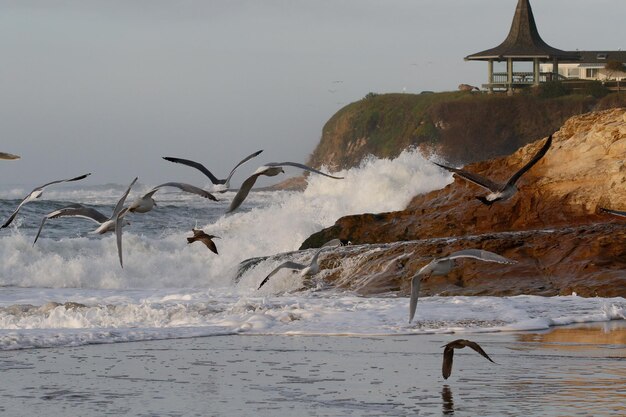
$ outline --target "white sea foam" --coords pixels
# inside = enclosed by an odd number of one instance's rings
[[[238,213],[223,215],[232,193],[219,196],[225,201],[208,205],[205,200],[186,194],[157,194],[157,200],[171,207],[143,215],[141,221],[148,222],[152,215],[155,222],[162,221],[163,233],[149,237],[133,226],[125,229],[123,244],[125,266],[123,270],[119,267],[114,237],[110,235],[99,238],[78,238],[68,229],[68,237],[59,240],[47,238],[46,229],[35,247],[31,247],[35,230],[14,229],[13,233],[0,237],[0,255],[4,261],[0,267],[0,285],[39,287],[118,288],[218,287],[231,286],[239,262],[248,258],[295,250],[311,234],[333,224],[339,217],[350,214],[402,209],[414,195],[442,187],[451,180],[416,151],[406,151],[394,160],[369,158],[360,167],[340,172],[345,180],[336,180],[317,175],[308,176],[309,185],[304,192],[253,192]],[[82,198],[100,203],[107,200],[111,210],[123,188],[107,185],[85,189],[60,189],[46,190],[46,198],[83,202]],[[176,208],[189,205],[197,209],[208,207],[205,218],[197,211],[184,230],[169,230],[167,218],[159,219],[154,216],[181,215]],[[206,232],[222,237],[216,241],[220,255],[216,256],[200,244],[187,245],[186,238],[194,226],[204,227]],[[41,218],[32,219],[26,211],[17,218],[35,228]],[[265,268],[251,270],[255,280],[268,270]],[[72,227],[78,223],[93,225],[86,220],[71,220]],[[60,219],[47,222],[47,229]],[[136,190],[130,199],[146,190]]]

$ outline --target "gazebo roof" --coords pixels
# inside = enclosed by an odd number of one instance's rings
[[[511,58],[518,60],[531,60],[535,58],[543,59],[547,60],[556,58],[560,60],[565,59],[574,60],[579,59],[579,55],[574,52],[564,51],[550,46],[542,40],[537,29],[529,0],[519,0],[516,9],[515,13],[508,36],[499,46],[467,56],[464,60],[487,60],[491,59],[500,60]]]

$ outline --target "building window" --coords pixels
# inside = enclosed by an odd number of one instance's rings
[[[597,68],[587,68],[586,71],[586,78],[597,78],[599,73],[599,69]]]
[[[568,77],[571,78],[579,78],[580,74],[579,68],[570,68],[568,71]]]

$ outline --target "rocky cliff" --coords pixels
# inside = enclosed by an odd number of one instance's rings
[[[369,94],[366,98],[342,108],[324,125],[320,142],[308,161],[311,166],[319,167],[324,165],[332,169],[350,168],[358,165],[364,156],[370,154],[380,157],[393,158],[409,146],[419,147],[428,152],[434,152],[453,163],[464,164],[510,154],[520,147],[557,130],[569,117],[585,113],[594,109],[613,107],[625,102],[622,96],[611,95],[601,99],[579,95],[554,98],[544,98],[527,95],[521,95],[512,97],[464,92],[429,94]]]
[[[441,256],[462,248],[483,248],[518,261],[513,265],[506,266],[468,261],[445,277],[433,277],[422,285],[423,294],[483,294],[504,295],[528,293],[550,295],[576,292],[580,295],[626,296],[626,220],[597,212],[599,206],[626,210],[626,109],[614,109],[570,118],[554,135],[552,146],[543,159],[521,178],[518,184],[519,192],[510,200],[489,206],[483,205],[474,197],[485,194],[484,190],[459,178],[443,189],[415,197],[405,210],[398,212],[349,216],[339,219],[335,225],[312,236],[303,244],[303,248],[316,246],[332,238],[348,239],[355,245],[329,254],[324,260],[330,268],[325,279],[366,294],[396,290],[407,294],[410,277],[434,256]],[[534,155],[546,138],[542,138],[521,148],[509,156],[466,166],[466,170],[504,181]],[[341,267],[347,261],[351,268]]]

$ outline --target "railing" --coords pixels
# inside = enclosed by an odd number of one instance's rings
[[[535,77],[533,72],[512,72],[512,85],[531,85],[535,83]],[[541,72],[539,75],[539,82],[543,82],[560,80],[564,80],[567,78],[561,75],[551,72]],[[493,73],[492,84],[503,84],[508,85],[508,77],[507,73]]]

